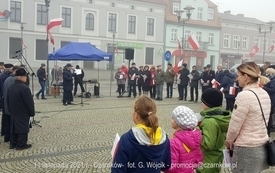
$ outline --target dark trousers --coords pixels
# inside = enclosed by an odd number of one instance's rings
[[[152,86],[150,86],[150,98],[153,98],[153,100],[156,96],[156,85]]]
[[[125,84],[118,84],[118,90],[119,96],[121,96],[125,89]]]
[[[10,115],[4,114],[2,115],[4,122],[4,136],[5,134],[4,139],[5,141],[9,141],[10,139],[10,127],[11,129],[10,124]]]
[[[138,92],[141,96],[142,84],[141,83],[138,83]]]
[[[26,146],[28,139],[28,133],[18,134],[16,134],[12,133],[10,139],[10,146],[13,146],[19,148],[17,147],[22,147]]]
[[[133,92],[133,96],[136,97],[137,93],[136,92],[136,84],[129,84],[129,95],[127,96],[131,97],[131,93]]]
[[[86,91],[85,90],[83,86],[83,83],[80,81],[75,81],[74,84],[74,94],[75,96],[77,92],[78,84],[80,86],[81,90],[82,93]]]
[[[226,110],[228,110],[232,111],[234,106],[235,98],[226,98]]]
[[[190,90],[191,100],[194,101],[194,89],[195,91],[195,101],[198,101],[198,86],[194,87],[190,87]]]
[[[4,136],[5,135],[5,119],[3,115],[4,115],[4,108],[2,109],[2,116],[1,116],[1,136]],[[4,107],[4,106],[3,106]]]
[[[73,99],[72,92],[73,91],[68,91],[64,90],[63,97],[63,103],[69,103],[67,104],[71,103],[72,99],[73,101],[72,97]]]
[[[179,83],[177,88],[178,90],[179,99],[182,94],[181,87],[180,89],[180,85]]]
[[[173,95],[173,83],[167,83],[167,90],[166,88],[167,92],[167,97],[172,97]]]
[[[45,85],[45,81],[40,81],[39,83],[41,87],[41,88],[37,94],[35,94],[39,96],[41,93],[41,97],[44,98],[45,96],[44,97]]]
[[[187,97],[187,86],[184,86],[180,85],[180,94],[179,92],[180,96],[179,95],[180,99],[184,99],[182,98],[186,99]]]

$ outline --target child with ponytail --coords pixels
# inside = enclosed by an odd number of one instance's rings
[[[159,127],[158,118],[156,115],[157,111],[157,107],[153,100],[143,94],[141,97],[137,99],[134,105],[133,122],[137,125],[121,136],[113,162],[114,165],[121,165],[119,166],[113,166],[111,172],[114,173],[129,173],[140,172],[161,173],[159,172],[170,168],[171,161],[170,150],[170,145],[169,140],[167,135],[161,127]]]

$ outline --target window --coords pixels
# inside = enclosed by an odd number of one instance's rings
[[[60,48],[64,47],[66,44],[71,43],[68,41],[61,41],[60,44]]]
[[[234,35],[233,38],[233,49],[239,49],[240,36],[236,35]]]
[[[209,37],[208,41],[210,45],[214,45],[214,33],[209,33]]]
[[[94,30],[94,15],[92,13],[88,13],[86,16],[86,30]]]
[[[13,22],[21,22],[21,2],[11,1],[11,8],[10,13],[11,11],[10,17],[10,21]]]
[[[198,11],[197,16],[198,20],[202,20],[203,18],[202,19],[203,13],[203,8],[199,7],[198,6]]]
[[[9,57],[11,58],[15,56],[16,54],[15,52],[21,49],[22,49],[21,38],[16,38],[10,37],[9,40]]]
[[[178,14],[174,11],[179,10],[180,6],[180,3],[176,2],[173,2],[173,11],[172,11],[174,15],[176,15]]]
[[[196,38],[199,43],[201,42],[202,32],[197,32],[197,34]]]
[[[45,40],[41,40],[37,39],[36,42],[36,60],[46,60],[47,58],[48,53],[47,46],[47,41]]]
[[[109,20],[108,31],[116,31],[116,21],[117,15],[113,13],[109,13]]]
[[[46,25],[46,21],[49,19],[47,19],[47,15],[46,6],[44,5],[38,4],[37,7],[37,24],[42,25]]]
[[[186,44],[184,44],[184,48],[190,48],[190,46],[189,42],[186,41],[190,36],[191,35],[191,31],[187,30],[185,30],[185,34],[183,39],[184,41],[182,41]]]
[[[89,0],[89,4],[92,4],[93,2],[93,0]]]
[[[147,21],[147,35],[152,35],[153,37],[154,33],[154,19],[152,18],[148,18]]]
[[[134,6],[131,6],[131,9],[134,10]]]
[[[223,47],[226,48],[230,48],[230,43],[231,35],[227,34],[224,34],[223,43]]]
[[[136,24],[136,16],[129,16],[128,19],[128,33],[130,33],[135,34]]]
[[[171,41],[176,41],[177,39],[177,29],[172,29],[171,32]]]
[[[62,16],[63,20],[62,25],[64,27],[71,27],[71,9],[69,8],[62,7]]]
[[[248,37],[247,36],[243,36],[242,39],[242,49],[247,50],[248,48]]]
[[[254,45],[256,45],[260,50],[260,38],[256,37],[254,39]]]
[[[151,7],[149,11],[152,12],[153,12],[153,9]]]
[[[275,39],[271,39],[270,45],[271,43],[271,45],[275,45]]]
[[[145,64],[150,65],[154,64],[153,63],[154,55],[154,48],[148,48],[147,46],[146,50],[145,63]]]
[[[111,7],[114,7],[116,5],[113,3],[111,3]]]
[[[208,9],[208,19],[213,20],[214,18],[214,9],[210,9],[212,8]]]

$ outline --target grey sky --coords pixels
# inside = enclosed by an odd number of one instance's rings
[[[269,21],[275,21],[275,9],[274,11],[275,4],[275,0],[212,0],[212,2],[213,2],[219,6],[219,12],[223,12],[227,10],[231,10],[231,13],[234,14],[243,14],[247,17],[251,17],[256,18],[260,20],[268,22]]]

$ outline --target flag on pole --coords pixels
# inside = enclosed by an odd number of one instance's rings
[[[259,50],[258,46],[254,45],[251,51],[250,52],[250,56],[252,57],[256,55]]]
[[[21,43],[23,47],[23,48],[27,49],[27,47],[24,42],[22,38],[21,40]]]
[[[60,26],[62,23],[63,19],[61,18],[57,18],[50,20],[50,23],[48,25],[48,30],[47,28],[48,31],[52,28],[56,26]]]
[[[199,48],[199,44],[195,36],[194,35],[193,33],[188,39],[189,44],[190,44],[195,51],[197,51]]]
[[[53,46],[54,44],[54,39],[51,33],[49,32],[48,33],[50,38],[50,42],[51,42]]]
[[[177,37],[178,48],[181,52],[182,47],[180,42]]]
[[[274,44],[272,44],[267,53],[271,53],[274,49],[275,48]]]

